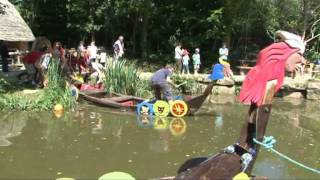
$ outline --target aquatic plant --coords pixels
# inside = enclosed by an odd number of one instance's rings
[[[4,94],[0,96],[0,109],[20,110],[35,111],[50,110],[56,104],[62,104],[64,108],[69,109],[67,108],[72,108],[76,105],[76,100],[71,95],[71,91],[66,81],[62,75],[59,67],[59,63],[57,60],[53,60],[50,64],[46,75],[48,80],[48,86],[36,93],[31,95],[26,95],[20,92],[11,94]]]
[[[150,89],[150,87],[148,81],[141,80],[139,77],[139,73],[138,68],[132,63],[127,62],[129,61],[123,60],[117,60],[119,61],[114,61],[108,64],[105,69],[105,86],[106,86],[105,90],[109,93],[119,93],[127,95],[141,96],[145,96],[151,94]]]

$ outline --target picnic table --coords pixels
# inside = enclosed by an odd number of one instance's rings
[[[240,75],[246,75],[249,71],[250,70],[254,67],[244,66],[236,66],[237,69],[239,69]]]

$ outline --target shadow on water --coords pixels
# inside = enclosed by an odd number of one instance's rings
[[[74,112],[67,112],[60,118],[55,117],[51,112],[34,113],[18,112],[4,114],[0,120],[0,154],[4,157],[0,159],[1,170],[0,179],[17,178],[28,179],[52,179],[65,176],[83,179],[96,179],[104,173],[114,171],[122,171],[127,172],[139,179],[144,179],[176,175],[179,166],[186,160],[194,157],[205,156],[216,153],[221,149],[235,142],[239,135],[241,126],[244,121],[248,107],[243,105],[226,103],[228,104],[206,104],[196,116],[180,118],[138,117],[134,114],[121,113],[91,106],[83,106]],[[277,140],[275,148],[291,157],[312,167],[317,167],[320,163],[320,149],[319,145],[320,127],[318,104],[311,102],[292,102],[276,100],[266,134],[275,136]],[[259,155],[253,174],[268,176],[272,179],[281,179],[285,178],[296,179],[316,179],[320,177],[295,166],[264,150]]]

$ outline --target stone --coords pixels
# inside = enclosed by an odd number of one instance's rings
[[[307,89],[307,99],[312,100],[320,100],[320,89]]]
[[[310,89],[319,89],[320,91],[320,81],[316,81],[312,80],[314,81],[309,81],[307,85],[307,88]]]
[[[214,86],[212,92],[213,95],[235,95],[235,86],[230,87],[224,86]]]
[[[304,98],[303,94],[300,92],[291,92],[293,93],[289,93],[289,94],[284,96],[285,99],[290,98],[298,99],[303,98]]]

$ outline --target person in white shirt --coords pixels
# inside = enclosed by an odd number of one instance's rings
[[[99,56],[99,61],[102,66],[105,66],[107,58],[107,54],[105,49],[106,48],[102,47],[98,56]]]
[[[83,41],[80,41],[78,47],[78,49],[77,49],[79,53],[81,53],[85,51],[85,49]]]
[[[114,56],[116,60],[120,58],[124,55],[124,38],[123,36],[119,36],[118,40],[114,43],[113,48],[114,52]]]
[[[229,50],[228,49],[226,46],[226,43],[223,43],[223,45],[219,50],[219,55],[221,59],[228,59]]]
[[[89,66],[93,61],[94,63],[97,57],[97,50],[98,50],[96,46],[95,47],[95,43],[93,40],[90,45],[89,47],[88,45],[89,59]]]
[[[181,73],[182,71],[182,56],[183,50],[181,49],[182,45],[181,43],[177,43],[177,46],[175,48],[175,56],[176,68],[175,66],[176,72]]]

